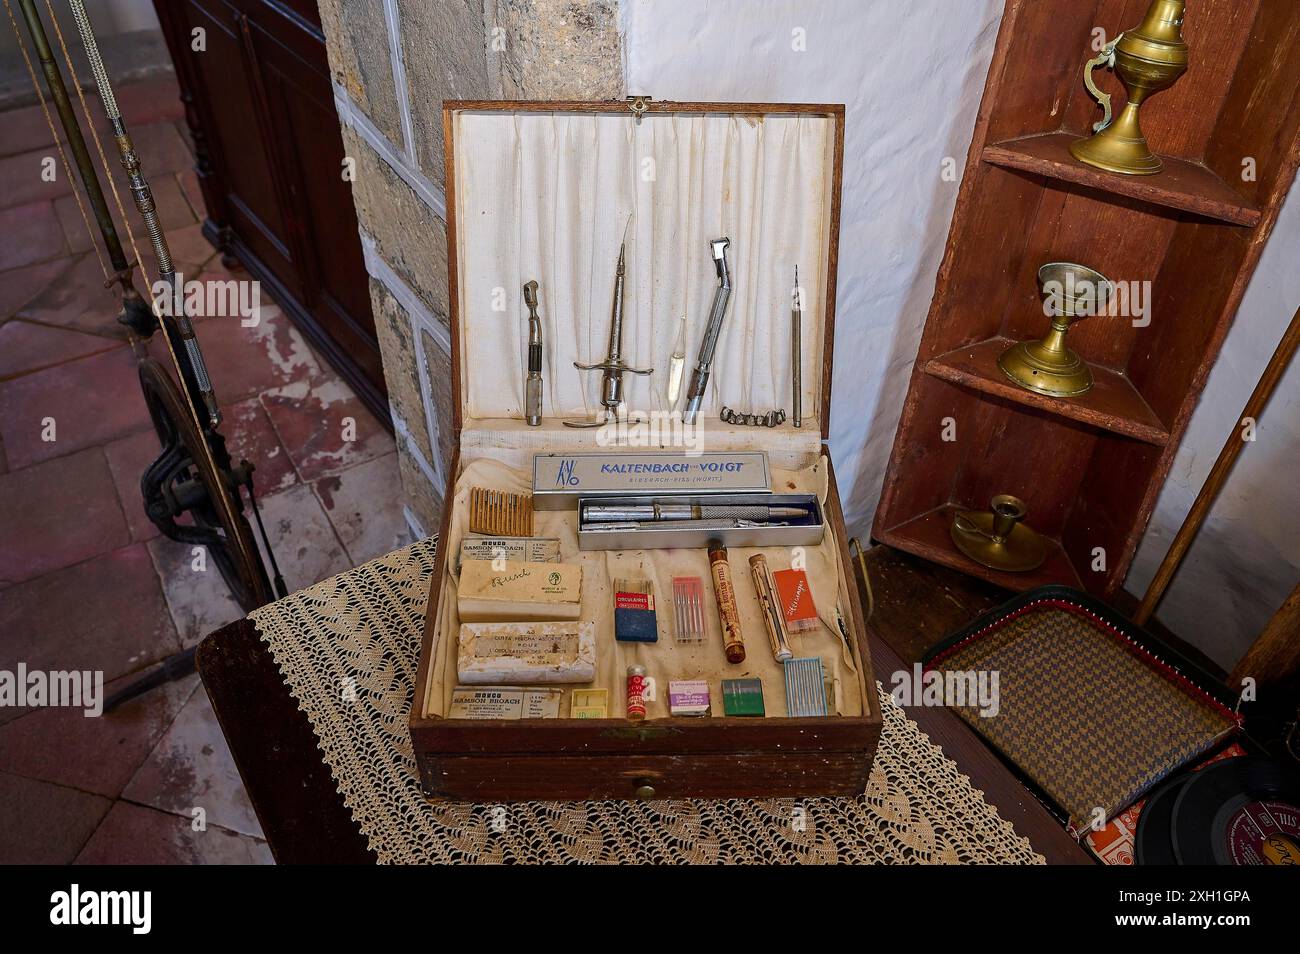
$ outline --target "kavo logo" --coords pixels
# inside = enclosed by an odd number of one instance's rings
[[[572,459],[561,460],[557,471],[556,484],[557,487],[571,486],[576,486],[580,484],[580,479],[574,472],[576,461]]]
[[[151,929],[151,891],[82,891],[75,882],[68,891],[56,891],[51,896],[50,922],[54,925],[130,925],[134,934],[148,934]]]

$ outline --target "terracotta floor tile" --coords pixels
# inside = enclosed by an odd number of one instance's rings
[[[301,478],[309,482],[395,451],[393,439],[342,380],[330,373],[267,391],[262,396],[262,400]]]
[[[130,538],[103,453],[98,447],[0,476],[0,580],[12,583],[30,580],[125,545]],[[16,466],[12,447],[6,438],[6,450],[11,468]],[[6,604],[13,595],[6,593]]]
[[[301,484],[259,500],[269,539],[288,588],[292,592],[349,569],[351,561],[336,535],[319,501],[309,486]]]
[[[74,860],[111,808],[112,801],[102,797],[47,783],[0,772],[0,864],[67,864]]]
[[[27,319],[45,324],[70,328],[104,336],[126,339],[126,331],[116,320],[120,307],[116,293],[104,287],[104,275],[94,254],[86,252],[40,293],[33,297],[17,310],[17,314]],[[142,281],[137,283],[137,290],[147,297],[148,290]]]
[[[203,197],[199,179],[196,170],[188,169],[177,174],[183,192],[196,216],[201,220],[206,217],[206,205]]]
[[[257,837],[263,836],[261,829],[206,693],[201,688],[192,695],[175,720],[126,786],[122,796],[127,800],[190,818],[194,808],[203,808],[207,824]]]
[[[157,458],[160,452],[160,444],[152,428],[118,439],[106,445],[104,450],[120,504],[129,529],[132,541],[140,542],[150,540],[157,536],[159,531],[145,513],[143,501],[140,490],[140,481],[145,469]]]
[[[228,265],[219,258],[215,258],[204,272],[203,277],[224,281],[231,279],[248,279],[252,276],[237,260]],[[261,298],[263,305],[274,304],[264,292]]]
[[[145,124],[131,123],[131,135],[142,164],[142,171],[151,184],[157,179],[161,179],[167,173],[176,173],[194,167],[195,163],[191,150],[174,122],[158,122]]]
[[[27,152],[44,147],[53,148],[54,138],[50,128],[50,124],[42,110],[40,104],[36,103],[30,106],[5,112],[0,117],[4,125],[4,136],[0,138],[0,155],[9,156]],[[57,129],[59,121],[52,108],[50,114]]]
[[[255,465],[254,486],[259,498],[291,486],[297,482],[297,476],[290,458],[282,445],[266,410],[258,398],[254,397],[235,403],[226,403],[223,410],[226,419],[222,429],[232,461],[237,465],[241,458]]]
[[[98,717],[86,717],[82,710],[64,707],[35,709],[0,727],[0,771],[59,784],[116,799],[157,745],[199,684],[197,674],[147,692]],[[106,685],[105,697],[127,686],[135,677],[134,673]]]
[[[125,81],[114,88],[115,97],[134,141],[138,130],[160,124],[184,126],[183,104],[179,100],[179,91],[174,75],[170,73],[145,79]],[[108,120],[93,90],[88,90],[86,94],[95,128],[104,139],[105,150],[114,145]],[[93,154],[94,145],[88,132],[87,142]],[[84,115],[78,110],[84,128]],[[111,158],[116,162],[115,153]]]
[[[197,322],[197,334],[217,396],[223,405],[243,400],[270,389],[320,374],[321,368],[305,341],[286,316],[276,306],[263,304],[259,323],[254,327],[244,327],[238,317],[210,317]]]
[[[358,465],[315,482],[314,489],[327,515],[347,550],[353,564],[357,565],[412,542],[402,511],[402,497],[397,456],[393,453]]]
[[[202,276],[206,265],[217,256],[218,252],[202,233],[202,225],[197,221],[192,224],[166,232],[170,252],[176,268],[188,278]],[[154,268],[152,256],[148,256],[150,267]]]
[[[192,546],[159,535],[147,545],[166,599],[168,611],[182,646],[193,646],[210,633],[228,623],[243,617],[244,612],[232,596],[217,566],[205,554],[202,562],[198,564]]]
[[[55,328],[15,319],[0,326],[0,380],[59,364],[77,358],[120,347],[120,341],[62,328]]]
[[[155,123],[174,122],[184,119],[184,106],[180,99],[180,92],[174,75],[166,75],[141,81],[124,84],[115,90],[119,109],[133,129]]]
[[[181,649],[151,560],[143,544],[134,544],[45,576],[7,588],[0,600],[0,669],[13,671],[21,660],[32,670],[103,670],[106,683],[139,670]],[[24,710],[0,709],[0,722],[20,716]]]
[[[149,426],[148,412],[139,386],[135,357],[127,346],[120,346],[114,350],[76,360],[0,383],[0,432],[5,442],[11,468],[15,470],[97,444],[102,444]],[[53,419],[55,440],[43,440],[47,419]]]
[[[195,224],[197,220],[174,173],[150,177],[150,186],[155,202],[157,216],[165,232],[183,228]],[[55,209],[63,229],[69,250],[73,252],[86,252],[95,247],[102,247],[102,239],[91,218],[92,230],[88,232],[73,196],[69,194],[55,200]],[[147,232],[142,217],[135,208],[123,177],[118,187],[129,216],[136,242],[142,254],[148,258],[151,270],[156,271]],[[109,200],[115,224],[128,259],[132,259],[129,238],[110,193]]]
[[[51,146],[0,158],[0,182],[5,183],[5,188],[0,193],[0,207],[16,206],[39,201],[50,201],[62,196],[70,196],[73,182],[77,174],[75,167],[65,169],[56,149]],[[53,178],[47,181],[47,174],[52,174]],[[71,153],[67,154],[71,163]]]
[[[273,860],[269,849],[263,840],[223,830],[210,824],[204,831],[193,831],[193,818],[179,816],[121,801],[113,805],[104,820],[76,859],[76,864],[272,864]]]
[[[62,273],[74,264],[75,259],[70,257],[57,259],[0,273],[0,321],[4,321],[14,315],[26,304],[56,281]]]
[[[67,253],[62,229],[51,201],[40,201],[0,210],[0,272],[41,262]]]

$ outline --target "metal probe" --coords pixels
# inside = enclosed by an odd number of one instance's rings
[[[801,427],[801,319],[802,313],[797,265],[796,265],[792,300],[791,353],[792,377],[792,412],[793,426],[797,428]]]

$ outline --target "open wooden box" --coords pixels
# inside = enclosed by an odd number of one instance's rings
[[[409,728],[425,792],[433,797],[485,800],[848,795],[864,790],[881,727],[881,718],[838,494],[824,443],[828,430],[844,114],[841,105],[650,103],[640,118],[619,102],[448,102],[444,105],[455,445]],[[666,365],[682,314],[687,314],[688,376],[716,285],[708,240],[728,235],[733,291],[703,412],[705,450],[760,449],[770,454],[774,491],[809,490],[820,494],[829,529],[821,545],[807,548],[814,594],[823,621],[843,617],[844,637],[828,627],[796,637],[796,655],[835,655],[840,715],[807,718],[785,716],[783,684],[762,627],[745,559],[756,549],[732,547],[730,557],[748,653],[745,664],[726,664],[705,551],[577,551],[576,510],[535,513],[537,537],[560,536],[562,561],[583,564],[583,618],[597,623],[597,680],[590,685],[609,690],[609,719],[567,719],[568,691],[558,719],[496,721],[443,718],[455,680],[456,603],[455,558],[467,526],[465,500],[471,483],[527,492],[532,453],[573,451],[646,452],[663,446],[598,447],[599,431],[565,428],[560,420],[594,417],[599,380],[572,366],[605,358],[616,258],[624,233],[627,250],[623,355],[631,365],[657,368],[651,377],[626,376],[629,409],[662,411]],[[630,562],[655,578],[659,621],[658,644],[616,643],[607,578]],[[803,427],[733,427],[718,420],[720,408],[790,408],[790,290],[797,262],[803,289]],[[521,421],[528,321],[520,287],[538,279],[543,333],[544,419],[539,428]],[[667,567],[705,579],[705,641],[696,648],[675,647]],[[723,717],[717,676],[764,678],[766,718]],[[670,717],[663,699],[669,678],[709,678],[714,714],[703,718]],[[661,687],[645,722],[624,719],[624,666],[642,662]],[[764,548],[774,569],[791,565],[789,548]]]
[[[1017,590],[1060,582],[1110,600],[1121,587],[1172,460],[1300,162],[1300,5],[1272,0],[1188,0],[1183,29],[1191,60],[1185,76],[1142,106],[1142,128],[1165,168],[1152,176],[1120,176],[1079,163],[1068,151],[1069,143],[1088,134],[1101,111],[1087,95],[1081,74],[1098,26],[1110,37],[1139,23],[1150,0],[1007,0],[936,287],[873,528],[877,540]],[[1042,338],[1048,328],[1035,271],[1046,262],[1081,262],[1116,282],[1150,282],[1150,324],[1097,316],[1075,323],[1067,341],[1092,368],[1092,390],[1071,398],[1049,397],[1020,388],[1001,372],[996,359],[1014,341]],[[1010,493],[1028,503],[1026,523],[1048,538],[1048,560],[1036,571],[1012,574],[987,569],[963,556],[948,536],[955,510],[987,510],[992,495]],[[1098,72],[1097,80],[1123,107],[1124,91],[1113,75]]]

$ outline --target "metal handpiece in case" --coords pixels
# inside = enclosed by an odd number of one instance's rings
[[[815,494],[740,494],[657,497],[653,496],[633,496],[618,498],[579,499],[578,543],[580,550],[602,550],[684,548],[704,548],[713,540],[732,547],[817,545],[825,533],[825,515]],[[653,519],[653,513],[675,511],[680,507],[699,508],[700,517]],[[606,518],[619,512],[630,517],[641,515],[647,519],[610,520]]]

